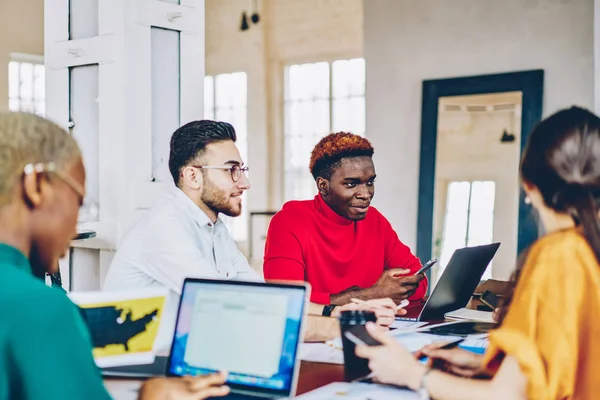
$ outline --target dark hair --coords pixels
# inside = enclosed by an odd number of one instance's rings
[[[200,121],[193,121],[186,124],[177,129],[173,134],[170,141],[169,169],[175,184],[179,185],[181,169],[194,160],[201,157],[207,145],[216,142],[230,140],[236,142],[236,132],[232,125],[228,123],[209,120],[202,120]]]
[[[570,214],[576,225],[580,226],[584,237],[600,263],[600,220],[598,216],[598,200],[600,196],[600,118],[588,110],[576,107],[557,112],[539,123],[531,134],[521,160],[520,173],[523,182],[534,186],[539,190],[546,206],[557,212]],[[502,320],[511,301],[513,292],[526,259],[528,250],[519,257],[516,269],[511,279],[512,284],[503,303],[500,315]]]
[[[339,132],[330,134],[321,139],[314,148],[311,154],[309,168],[315,180],[319,177],[330,179],[332,174],[340,165],[343,158],[359,157],[364,156],[372,157],[374,150],[371,144],[367,139],[355,134],[344,132]]]

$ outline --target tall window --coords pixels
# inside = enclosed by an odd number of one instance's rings
[[[9,109],[12,111],[22,111],[35,113],[41,116],[45,115],[45,70],[42,57],[23,55],[13,57],[13,60],[9,62]]]
[[[450,183],[448,187],[445,218],[440,259],[440,266],[445,267],[455,250],[467,246],[473,246],[492,243],[493,237],[494,203],[495,199],[495,181],[456,181]],[[491,277],[491,262],[482,278],[487,279]]]
[[[214,76],[205,76],[204,87],[204,118],[227,122],[234,126],[237,136],[236,144],[240,152],[243,161],[247,162],[248,157],[247,124],[247,74],[243,72],[221,74]],[[228,227],[234,239],[238,241],[245,241],[247,237],[247,196],[245,192],[242,197],[243,209],[242,214],[238,217],[221,216]]]
[[[285,199],[307,199],[313,197],[316,193],[315,183],[308,169],[310,154],[315,144],[324,136],[331,132],[346,131],[361,135],[365,134],[365,67],[364,58],[305,64],[291,65],[286,68],[285,113]]]

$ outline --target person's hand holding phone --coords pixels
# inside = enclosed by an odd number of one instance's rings
[[[413,295],[418,287],[420,282],[424,279],[424,275],[410,275],[411,271],[407,269],[397,268],[393,268],[384,271],[376,283],[371,288],[376,291],[378,297],[389,297],[397,304]]]

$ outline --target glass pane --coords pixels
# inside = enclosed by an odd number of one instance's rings
[[[45,116],[45,101],[43,100],[36,100],[34,105],[35,109],[35,113],[40,116]]]
[[[19,86],[20,82],[19,71],[19,62],[10,61],[9,64],[9,98],[19,98]]]
[[[246,106],[247,100],[247,90],[246,73],[242,72],[237,73],[217,75],[215,79],[215,91],[216,107]]]
[[[35,111],[34,107],[34,103],[33,100],[26,100],[22,99],[20,102],[20,110],[18,111],[29,112],[33,112]]]
[[[472,188],[470,204],[468,237],[467,240],[467,246],[472,246],[491,243],[493,238],[494,200],[495,202],[495,182],[491,181],[477,181],[472,183]]]
[[[15,112],[21,111],[20,110],[20,103],[19,99],[9,99],[9,110]]]
[[[494,204],[495,200],[495,182],[491,181],[474,181],[472,185],[469,220],[469,228],[468,232],[467,245],[471,246],[491,243],[493,239]],[[491,279],[492,265],[491,261],[481,279]]]
[[[83,207],[79,215],[79,221],[97,221],[100,216],[96,214],[97,206],[102,207],[99,203],[100,197],[100,161],[98,149],[100,140],[99,123],[99,105],[97,101],[99,93],[99,64],[70,68],[70,77],[70,115],[75,124],[72,130],[72,134],[77,140],[80,147],[85,164],[86,176],[86,196]]]
[[[353,133],[357,134],[364,135],[366,131],[365,98],[364,96],[362,97],[356,97],[350,99],[350,106],[351,114],[350,112],[351,122],[351,128]]]
[[[99,0],[77,0],[75,1],[69,1],[69,21],[70,39],[79,39],[90,38],[98,35],[99,31]]]
[[[247,121],[247,74],[242,72],[227,74],[221,74],[214,77],[205,87],[213,91],[214,97],[205,102],[205,107],[210,103],[212,109],[213,119],[226,122],[232,124],[236,131],[237,139],[236,144],[243,161],[247,163],[248,158]],[[222,217],[228,227],[233,237],[236,241],[245,241],[247,238],[247,196],[245,192],[242,196],[242,203],[243,207],[240,216],[234,218],[226,217]],[[205,99],[207,95],[207,91],[205,89]]]
[[[314,197],[317,192],[314,180],[310,174],[306,169],[294,169],[292,170],[286,171],[285,180],[286,187],[285,188],[286,194],[289,199],[309,199]]]
[[[308,116],[308,121],[312,121],[312,125],[311,134],[320,134],[322,137],[329,133],[330,128],[329,109],[329,100],[318,100],[313,103],[311,109],[311,115]]]
[[[351,132],[355,134],[364,135],[365,131],[365,97],[353,97],[351,98],[347,98],[333,99],[333,125],[332,127],[334,132],[344,131]]]
[[[334,132],[345,131],[354,133],[350,122],[351,116],[350,103],[350,99],[346,98],[340,99],[333,99],[333,103],[332,112],[333,112],[332,119],[333,126],[332,127]]]
[[[33,99],[33,64],[29,63],[20,63],[20,87],[19,94],[22,99]]]
[[[341,60],[335,61],[332,65],[332,92],[334,98],[357,96],[363,96],[365,92],[365,64],[364,59],[352,59],[350,60]]]
[[[215,120],[214,109],[214,78],[211,76],[205,76],[204,81],[204,119]]]
[[[287,136],[298,136],[304,127],[302,126],[303,120],[301,117],[301,106],[302,102],[291,101],[285,104],[285,124],[286,122],[285,132]]]
[[[448,187],[446,213],[445,217],[441,256],[440,257],[440,271],[445,267],[456,249],[464,247],[466,243],[468,212],[470,189],[470,182],[451,182]]]
[[[41,100],[45,99],[45,69],[44,65],[39,64],[34,66],[34,98],[37,100]]]
[[[287,84],[287,98],[293,100],[306,100],[318,98],[329,98],[329,64],[326,62],[319,62],[321,63],[294,65],[288,67]]]
[[[181,97],[180,78],[180,31],[151,27],[150,31],[151,61],[150,67],[151,89],[151,135],[152,157],[151,172],[153,177],[159,182],[173,182],[168,167],[169,153],[169,142],[172,134],[180,125],[180,101]]]

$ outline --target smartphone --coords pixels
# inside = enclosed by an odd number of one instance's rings
[[[438,261],[438,259],[436,258],[434,258],[430,260],[418,270],[415,274],[416,275],[425,273],[427,271],[435,265]]]
[[[488,290],[486,290],[481,296],[480,298],[481,302],[494,310],[499,307],[501,297],[493,293]]]
[[[345,333],[346,338],[357,345],[378,346],[382,344],[370,336],[364,325],[357,325],[347,330]]]

